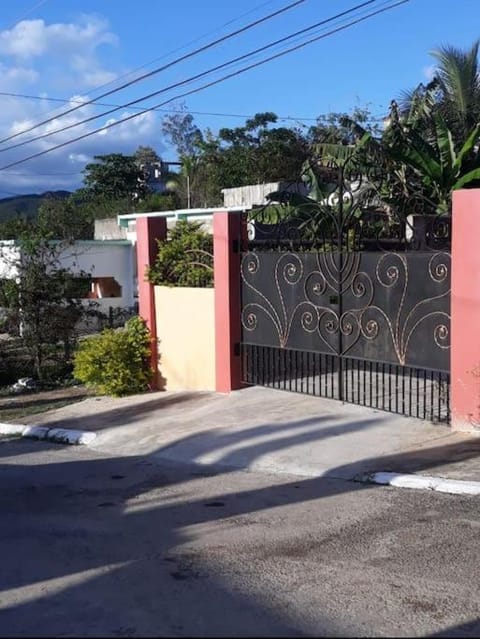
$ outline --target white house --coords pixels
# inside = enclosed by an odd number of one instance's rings
[[[132,307],[135,302],[135,285],[136,267],[132,244],[127,240],[85,240],[75,242],[60,249],[57,258],[58,267],[67,269],[73,274],[90,276],[90,291],[86,294],[85,299],[93,300],[99,304],[99,310],[105,312],[111,307],[115,308]],[[21,258],[21,244],[15,240],[0,241],[0,279],[15,279],[18,275],[18,268]]]

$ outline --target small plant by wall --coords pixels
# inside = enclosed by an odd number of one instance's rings
[[[178,221],[174,228],[169,231],[167,240],[158,242],[158,253],[155,263],[148,272],[149,281],[156,285],[184,287],[213,287],[213,239],[211,235],[202,229],[201,223]]]
[[[146,390],[152,378],[152,371],[150,367],[150,347],[151,341],[150,334],[142,319],[138,317],[134,317],[126,323],[124,328],[119,330],[105,329],[100,335],[87,338],[81,342],[74,356],[74,368],[73,373],[75,378],[100,394],[120,396],[141,392]]]

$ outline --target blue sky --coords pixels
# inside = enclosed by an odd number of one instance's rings
[[[223,0],[129,1],[95,0],[18,0],[14,3],[2,3],[0,14],[0,92],[85,100],[100,94],[99,86],[110,81],[108,88],[133,77],[132,71],[143,65],[146,72],[250,22],[289,4],[289,0],[227,2]],[[429,77],[434,61],[429,52],[443,43],[468,48],[480,35],[478,20],[478,0],[411,0],[405,4],[242,75],[183,99],[190,111],[225,115],[194,115],[198,126],[216,131],[221,127],[241,125],[244,120],[227,114],[251,115],[266,110],[310,124],[309,119],[333,111],[349,111],[356,106],[366,106],[379,117],[385,114],[391,99]],[[119,152],[132,153],[139,144],[153,145],[166,161],[175,159],[175,154],[161,138],[161,112],[154,112],[7,170],[0,171],[0,198],[12,193],[35,192],[60,188],[73,189],[80,185],[82,167],[96,154]],[[121,105],[235,57],[357,5],[361,0],[306,0],[293,9],[245,33],[148,80],[136,84],[103,100]],[[63,111],[67,107],[47,101],[1,96],[0,135],[2,139]],[[0,152],[1,167],[135,112],[127,107],[109,116],[10,151]],[[37,130],[35,134],[53,131],[64,125],[73,124],[107,109],[88,105]],[[357,17],[395,1],[376,0],[372,5],[356,13]],[[144,107],[175,97],[181,89],[145,102]],[[9,144],[29,139],[32,133],[13,139]],[[164,109],[179,107],[178,99]]]

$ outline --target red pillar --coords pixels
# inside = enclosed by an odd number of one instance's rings
[[[147,269],[154,264],[158,249],[157,240],[165,240],[167,232],[166,218],[162,217],[145,217],[136,219],[136,235],[138,294],[139,308],[139,314],[146,323],[150,330],[152,339],[151,346],[151,365],[154,371],[157,371],[158,355],[158,348],[156,326],[154,292],[154,287],[149,282],[147,278]],[[156,387],[156,377],[155,375],[152,387]]]
[[[213,217],[214,249],[215,321],[216,371],[216,391],[226,393],[241,388],[241,367],[240,344],[241,336],[240,273],[240,240],[243,234],[242,218],[239,213],[223,212],[216,212]]]
[[[480,428],[480,250],[479,246],[480,232],[480,189],[457,190],[453,193],[452,236],[452,285],[451,308],[451,396],[452,428],[459,430],[471,430]]]

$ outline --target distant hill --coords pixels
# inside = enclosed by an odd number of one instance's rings
[[[0,223],[19,217],[25,217],[29,219],[37,217],[38,208],[48,198],[65,199],[72,194],[68,191],[58,190],[60,191],[50,191],[40,194],[29,194],[18,196],[14,196],[0,199]]]

